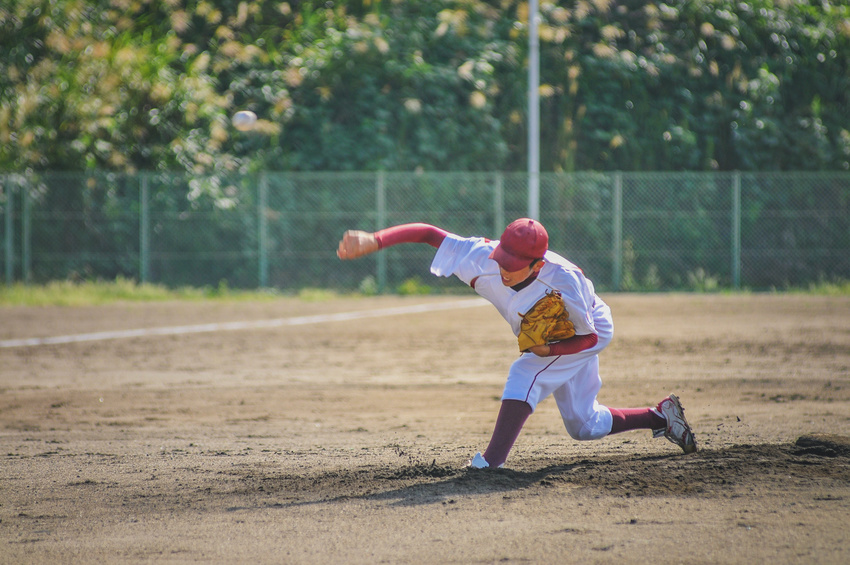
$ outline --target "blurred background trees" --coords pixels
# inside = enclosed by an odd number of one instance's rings
[[[214,172],[353,170],[525,170],[526,164],[527,3],[511,0],[349,0],[286,2],[273,0],[6,0],[0,8],[0,172],[104,170]],[[612,170],[850,170],[850,7],[818,0],[672,0],[666,3],[631,0],[540,1],[542,166],[543,171]],[[230,128],[229,116],[238,109],[252,109],[262,118],[256,131],[243,133]]]

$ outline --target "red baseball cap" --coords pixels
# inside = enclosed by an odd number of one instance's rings
[[[548,234],[543,225],[534,219],[526,218],[521,218],[508,225],[503,234],[498,245],[488,257],[494,260],[504,269],[509,272],[515,272],[527,267],[536,259],[542,259],[548,248]]]

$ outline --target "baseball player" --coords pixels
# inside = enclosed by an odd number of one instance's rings
[[[430,267],[433,274],[448,277],[454,275],[494,305],[518,337],[520,354],[510,367],[492,437],[484,453],[476,453],[468,465],[474,468],[502,468],[524,424],[539,402],[550,395],[554,397],[569,436],[577,440],[592,440],[629,430],[651,429],[654,437],[665,437],[688,453],[697,451],[695,439],[678,398],[672,394],[651,408],[613,408],[601,405],[596,398],[600,389],[599,354],[612,341],[613,325],[610,308],[595,292],[593,284],[576,265],[548,249],[548,235],[543,225],[535,220],[523,217],[509,224],[498,242],[481,237],[461,237],[434,226],[421,223],[399,225],[375,232],[346,231],[338,245],[337,255],[342,260],[354,259],[401,243],[424,243],[438,249]],[[539,305],[552,296],[560,298],[561,313],[558,324],[567,328],[567,333],[545,337],[531,335],[542,327],[546,331],[556,323],[537,313]]]

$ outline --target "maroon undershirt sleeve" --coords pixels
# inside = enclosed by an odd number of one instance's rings
[[[597,344],[598,340],[597,334],[589,334],[585,335],[576,335],[570,338],[554,343],[550,344],[550,351],[549,356],[574,354],[592,348]]]
[[[374,233],[378,243],[379,249],[383,249],[395,245],[403,243],[426,243],[437,249],[448,234],[446,231],[432,225],[421,223],[411,223],[390,227]]]

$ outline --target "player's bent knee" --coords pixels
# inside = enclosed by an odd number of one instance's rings
[[[567,432],[572,439],[579,441],[590,441],[600,439],[606,436],[610,433],[610,423],[606,424],[601,418],[595,420],[581,423],[564,421]]]

